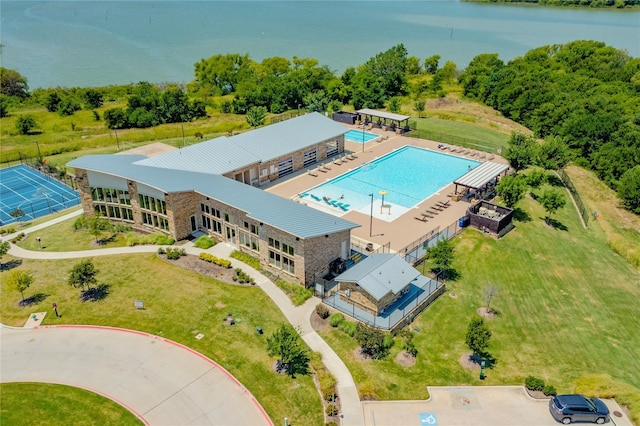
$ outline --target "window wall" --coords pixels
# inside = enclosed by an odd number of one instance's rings
[[[128,191],[112,188],[92,187],[91,191],[94,209],[95,213],[99,215],[107,218],[133,222],[133,212],[131,206],[131,202]]]
[[[141,211],[141,219],[143,224],[165,231],[169,231],[169,225],[166,208],[166,204],[165,200],[156,198],[148,195],[139,194],[139,199]]]
[[[290,274],[295,275],[295,267],[294,258],[295,252],[294,247],[273,238],[268,238],[269,251],[269,264],[274,267]]]

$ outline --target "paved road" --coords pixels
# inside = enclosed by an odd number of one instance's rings
[[[199,353],[167,339],[140,332],[115,328],[67,325],[25,329],[2,327],[0,333],[2,342],[0,376],[2,382],[39,382],[63,384],[86,389],[103,395],[126,407],[146,424],[161,425],[273,425],[266,413],[250,392],[222,367]]]

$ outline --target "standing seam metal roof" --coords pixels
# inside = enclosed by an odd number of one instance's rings
[[[140,165],[205,173],[225,174],[248,166],[256,163],[269,161],[314,145],[320,142],[343,135],[348,130],[342,125],[315,112],[230,137],[221,137],[150,158],[135,163]]]
[[[395,254],[391,253],[378,254],[374,253],[335,278],[337,282],[355,282],[366,291],[378,300],[382,299],[389,292],[396,294],[412,282],[421,287],[423,282],[422,278],[427,279],[421,273]]]
[[[361,226],[354,223],[264,191],[259,189],[220,175],[151,167],[138,164],[144,156],[138,155],[88,155],[71,161],[68,165],[98,173],[102,173],[136,181],[167,193],[193,191],[244,211],[249,217],[301,238],[306,239],[352,229]]]

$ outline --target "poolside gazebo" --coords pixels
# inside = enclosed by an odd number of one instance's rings
[[[505,175],[508,170],[509,166],[493,162],[487,161],[473,169],[458,179],[454,181],[455,186],[454,197],[458,195],[458,186],[461,186],[465,188],[463,195],[468,193],[472,190],[475,191],[475,198],[483,198],[497,183],[501,175]]]
[[[360,117],[360,121],[364,124],[370,124],[373,126],[386,129],[387,127],[398,132],[401,132],[403,128],[408,130],[408,121],[411,116],[408,116],[371,109],[359,109],[357,112]]]

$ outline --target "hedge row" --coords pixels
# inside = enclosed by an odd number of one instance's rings
[[[199,259],[209,262],[228,269],[231,268],[231,261],[225,259],[221,259],[208,253],[203,253],[199,254]]]

